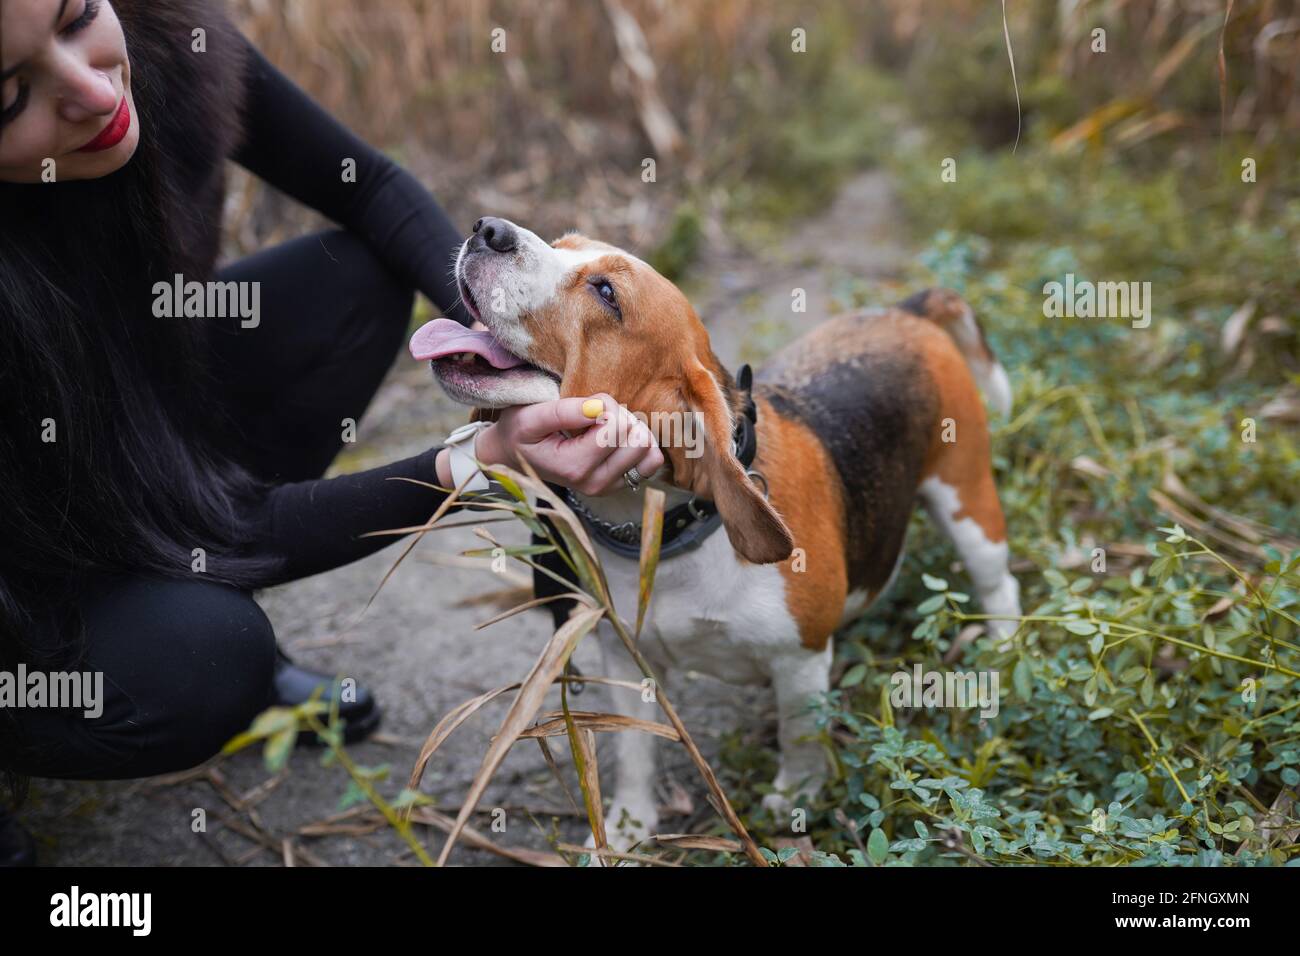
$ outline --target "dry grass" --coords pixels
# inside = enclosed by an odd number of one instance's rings
[[[766,41],[786,20],[785,6],[757,0],[717,0],[704,5],[632,0],[581,3],[547,0],[524,5],[471,0],[276,0],[233,0],[237,21],[268,58],[369,142],[390,152],[431,188],[459,223],[488,211],[525,220],[545,236],[576,227],[633,247],[644,247],[662,234],[668,212],[689,187],[742,160],[727,143],[728,133],[744,122],[730,96],[731,77],[741,63],[780,78]],[[236,251],[246,251],[295,229],[304,221],[280,205],[269,215],[254,216],[244,182],[231,205],[236,214]],[[641,179],[642,159],[656,157],[658,189],[647,189]],[[505,28],[506,56],[492,52],[493,30]]]
[[[713,0],[689,3],[664,0],[536,0],[528,3],[476,0],[230,0],[237,20],[268,58],[368,141],[389,152],[429,186],[459,224],[489,212],[523,220],[545,236],[576,228],[642,251],[665,239],[676,204],[690,196],[709,227],[720,219],[729,189],[781,165],[755,147],[780,137],[821,107],[808,73],[792,67],[787,47],[793,26],[807,29],[809,57],[865,62],[900,76],[916,101],[959,116],[987,110],[974,124],[997,138],[1015,134],[1016,106],[1002,42],[1000,8],[983,0]],[[1126,148],[1169,135],[1246,136],[1262,149],[1280,145],[1300,134],[1300,16],[1284,0],[1080,0],[1075,4],[1008,3],[1008,19],[1027,108],[1065,146],[1080,142]],[[231,254],[240,254],[305,230],[312,217],[240,177],[230,198]],[[1102,70],[1088,46],[1092,28],[1106,27],[1109,52]],[[641,162],[652,155],[657,161],[657,183],[649,189],[641,179]],[[503,28],[506,56],[492,52],[495,29]],[[795,164],[787,188],[799,189],[800,171]],[[864,101],[867,112],[889,105]]]
[[[664,493],[655,489],[646,489],[642,525],[638,602],[633,628],[614,603],[604,568],[583,524],[525,462],[525,474],[502,466],[490,472],[510,494],[501,500],[480,502],[479,507],[511,516],[546,536],[544,549],[561,557],[578,582],[566,596],[574,599],[577,606],[544,646],[527,676],[469,699],[450,711],[430,732],[409,777],[408,793],[416,794],[428,764],[455,730],[496,697],[516,692],[509,709],[490,744],[438,856],[436,865],[444,865],[508,752],[520,738],[536,739],[551,769],[564,786],[564,780],[545,738],[566,735],[576,771],[582,803],[595,844],[591,849],[556,847],[576,858],[587,853],[601,865],[616,865],[620,861],[673,865],[639,844],[631,854],[614,851],[608,845],[594,732],[650,733],[682,745],[703,780],[715,809],[738,841],[697,840],[693,848],[742,852],[752,865],[767,867],[769,859],[752,839],[639,647],[642,625],[653,591],[663,527]],[[574,712],[568,705],[569,660],[580,642],[604,622],[630,656],[648,683],[645,687],[599,676],[581,679],[640,694],[651,686],[667,725],[606,713]],[[335,753],[372,802],[425,865],[434,863],[411,832],[413,803],[400,816],[351,765],[341,746],[335,743]],[[437,530],[463,490],[457,487],[423,526],[374,532],[378,535],[414,535],[381,583],[380,588],[425,535]],[[463,553],[468,558],[499,551],[534,571],[541,570],[534,558],[541,553],[537,547],[505,548],[481,526],[474,532],[492,547]],[[550,690],[558,681],[562,711],[538,715]],[[486,627],[539,605],[530,599],[479,626]],[[265,738],[251,731],[227,746],[227,752]],[[316,714],[308,712],[305,718],[325,741],[332,733],[321,725]],[[277,728],[295,715],[282,711],[266,724]],[[686,850],[679,840],[665,844]]]

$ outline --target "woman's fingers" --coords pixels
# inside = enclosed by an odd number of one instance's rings
[[[599,394],[589,398],[575,397],[518,407],[514,411],[513,431],[520,445],[540,442],[556,432],[571,431],[587,428],[611,410],[619,408],[618,404],[607,394]]]
[[[640,461],[636,463],[635,467],[644,480],[654,476],[665,463],[665,456],[657,444],[645,451]]]
[[[662,464],[663,458],[649,427],[607,394],[602,393],[592,397],[564,399],[518,409],[511,424],[518,450],[546,480],[563,484],[583,494],[603,494],[623,487],[623,474],[635,466],[643,477],[649,478]],[[568,438],[561,432],[581,432]]]
[[[651,431],[643,422],[624,408],[619,416],[610,420],[598,433],[598,441],[604,446],[612,446],[610,453],[594,467],[586,482],[585,492],[589,494],[607,494],[626,487],[624,477],[634,466],[643,479],[651,478],[663,463],[663,456]]]
[[[594,495],[606,494],[627,487],[624,480],[624,474],[639,463],[645,455],[645,448],[628,446],[613,449],[611,454],[595,467],[586,481],[586,487],[578,490]]]

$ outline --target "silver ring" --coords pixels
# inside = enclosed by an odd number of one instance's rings
[[[623,474],[625,482],[631,490],[635,492],[639,490],[639,485],[644,479],[635,466]]]

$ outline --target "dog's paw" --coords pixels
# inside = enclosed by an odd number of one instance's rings
[[[798,785],[791,783],[778,774],[772,785],[773,791],[762,798],[762,805],[782,828],[794,825],[796,813],[805,812],[820,792],[824,781],[820,779],[805,779]]]
[[[761,803],[764,809],[779,821],[788,819],[793,808],[793,801],[787,796],[780,792],[772,792],[763,797]]]

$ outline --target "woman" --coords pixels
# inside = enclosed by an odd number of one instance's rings
[[[358,537],[367,531],[422,523],[442,496],[396,476],[449,486],[453,475],[446,447],[351,476],[320,479],[341,446],[344,419],[358,420],[405,338],[414,290],[424,292],[446,315],[465,321],[447,272],[461,237],[415,179],[352,135],[263,59],[208,0],[0,0],[0,548],[0,671],[102,672],[102,714],[47,708],[8,708],[0,718],[0,765],[9,777],[126,778],[178,770],[203,761],[268,705],[298,703],[327,679],[295,667],[277,652],[270,624],[249,592],[353,562],[392,540]],[[663,461],[654,444],[606,448],[579,398],[509,410],[475,439],[480,462],[515,464],[526,458],[548,481],[609,490],[632,468],[650,476]],[[292,241],[216,270],[226,158],[337,222],[341,229]],[[256,290],[252,312],[184,317],[159,300],[178,275],[185,283],[215,279]],[[342,705],[350,740],[372,730],[379,716],[372,697],[363,692]],[[631,417],[607,396],[599,396],[608,417]]]

